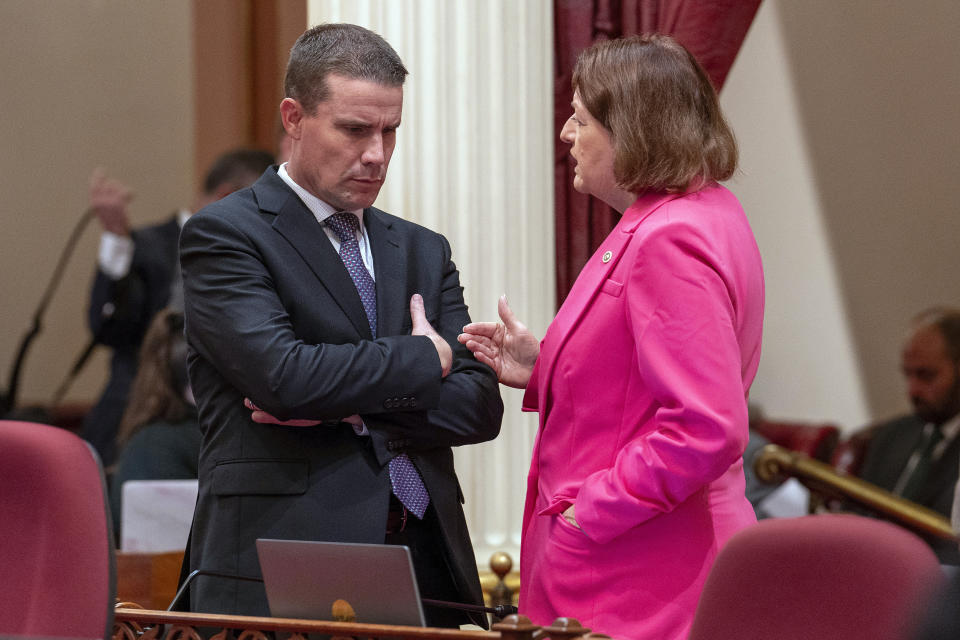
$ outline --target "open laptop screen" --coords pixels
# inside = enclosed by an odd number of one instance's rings
[[[257,539],[256,545],[271,615],[277,617],[332,620],[331,605],[338,599],[347,601],[356,612],[356,622],[412,626],[426,626],[409,549],[405,546],[374,544],[267,539]]]

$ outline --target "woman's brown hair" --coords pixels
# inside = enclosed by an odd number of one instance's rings
[[[191,407],[184,397],[185,378],[183,372],[186,358],[183,313],[167,308],[157,313],[146,332],[141,348],[137,372],[133,382],[127,406],[122,417],[117,436],[117,448],[122,448],[136,432],[144,426],[155,421],[177,422],[182,420],[191,412]]]
[[[614,173],[620,187],[633,193],[649,191],[683,192],[695,190],[708,183],[729,179],[736,170],[738,153],[735,139],[723,116],[715,90],[704,70],[684,47],[668,36],[656,34],[599,42],[581,53],[574,68],[572,82],[584,106],[610,132],[614,149]]]

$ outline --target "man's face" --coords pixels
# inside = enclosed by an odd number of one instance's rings
[[[316,106],[315,114],[307,114],[297,100],[285,98],[280,107],[285,129],[293,142],[287,169],[296,183],[338,210],[352,210],[364,208],[373,204],[383,183],[396,141],[396,131],[401,121],[402,87],[391,87],[368,81],[332,74],[327,77],[328,98]]]
[[[902,370],[907,382],[909,397],[917,415],[925,421],[941,424],[960,412],[960,375],[957,364],[950,359],[943,336],[937,327],[926,327],[918,330],[908,341],[902,353]]]

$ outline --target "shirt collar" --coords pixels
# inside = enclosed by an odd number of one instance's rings
[[[941,425],[940,428],[944,441],[951,441],[960,431],[960,414],[958,414]]]
[[[281,164],[277,171],[278,175],[298,196],[312,213],[319,223],[323,223],[328,217],[339,211],[314,195],[296,183],[290,176],[286,169],[287,163]],[[363,210],[359,209],[350,212],[358,217],[360,224],[360,229],[363,230]]]

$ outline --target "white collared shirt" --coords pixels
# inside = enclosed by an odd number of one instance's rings
[[[942,441],[938,443],[933,452],[933,458],[938,461],[943,454],[960,432],[960,413],[940,426],[943,437]]]
[[[325,224],[325,220],[338,211],[327,203],[309,192],[292,180],[286,169],[287,163],[283,163],[278,170],[278,175],[300,198],[321,225],[335,250],[339,253],[340,245],[340,239],[334,230]],[[358,217],[360,223],[357,233],[357,238],[362,259],[371,277],[375,282],[375,276],[372,253],[363,222],[363,209],[349,212]]]

